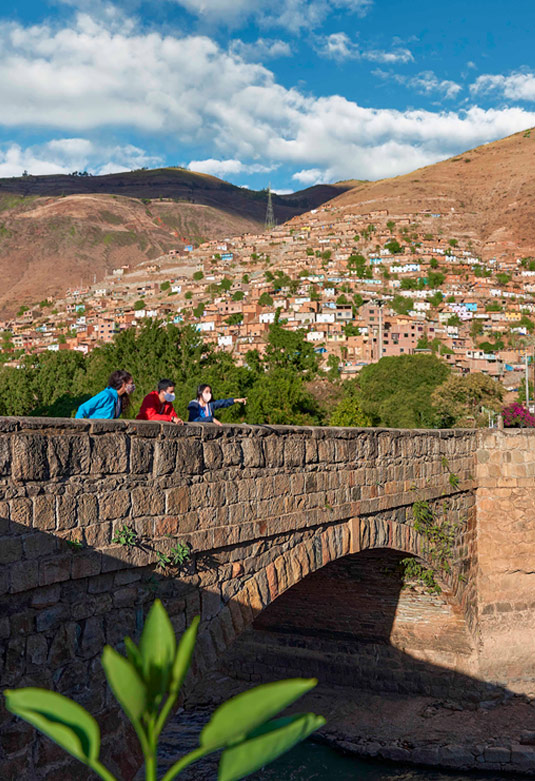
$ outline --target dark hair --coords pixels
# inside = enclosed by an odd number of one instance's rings
[[[168,379],[161,379],[158,383],[157,389],[159,393],[160,392],[170,387],[174,387],[176,385],[175,384],[172,380]]]
[[[208,384],[200,384],[197,388],[197,399],[199,399],[202,395],[205,389],[209,388],[211,392],[211,386]],[[213,398],[213,393],[212,396]]]
[[[116,370],[109,376],[108,383],[108,387],[114,388],[115,390],[119,390],[125,382],[131,381],[133,379],[131,374],[124,370]],[[120,397],[121,407],[121,413],[126,411],[130,404],[129,394],[125,393]]]

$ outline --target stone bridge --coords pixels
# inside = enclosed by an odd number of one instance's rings
[[[2,688],[33,685],[48,686],[75,698],[104,724],[104,757],[125,779],[134,776],[135,756],[105,685],[98,658],[105,642],[118,646],[127,633],[136,638],[155,593],[162,598],[179,633],[197,613],[203,618],[190,684],[224,659],[235,665],[238,637],[248,650],[248,664],[239,663],[243,676],[254,680],[286,673],[323,675],[328,682],[371,687],[379,691],[418,692],[486,698],[496,689],[535,696],[534,618],[535,528],[535,435],[524,432],[450,430],[444,431],[191,425],[181,427],[147,422],[0,418],[0,662]],[[71,771],[61,752],[5,712],[0,704],[0,761],[5,779],[85,779],[83,767]],[[455,532],[446,568],[436,568],[435,545],[415,530],[413,503],[422,501]],[[435,570],[443,593],[431,596],[421,588],[403,589],[391,568],[408,556]],[[178,540],[191,548],[191,561],[185,567],[157,566]],[[137,534],[135,547],[112,542],[124,525]]]

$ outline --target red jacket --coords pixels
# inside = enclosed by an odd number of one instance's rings
[[[157,391],[152,391],[144,398],[139,412],[136,418],[142,420],[155,420],[172,422],[173,417],[178,417],[171,402],[160,402],[159,396]]]

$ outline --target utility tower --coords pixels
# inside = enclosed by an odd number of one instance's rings
[[[266,214],[265,223],[265,227],[264,225],[266,231],[271,231],[276,225],[273,208],[271,192],[270,183],[268,185],[268,196]]]

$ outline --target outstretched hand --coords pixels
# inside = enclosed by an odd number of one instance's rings
[[[235,398],[234,401],[235,403],[239,403],[246,404],[247,402],[247,397],[242,397],[244,398]]]

